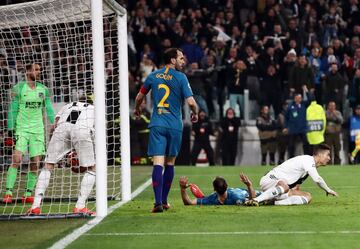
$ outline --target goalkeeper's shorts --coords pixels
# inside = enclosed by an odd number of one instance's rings
[[[15,135],[16,141],[15,149],[23,153],[25,153],[29,150],[29,156],[30,158],[41,155],[45,155],[45,138],[44,133],[32,133],[21,131],[17,131]]]

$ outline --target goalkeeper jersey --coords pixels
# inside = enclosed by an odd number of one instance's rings
[[[37,133],[44,133],[43,108],[45,108],[47,116],[51,124],[53,124],[55,116],[51,101],[49,96],[49,92],[47,88],[42,83],[36,82],[36,87],[33,89],[28,85],[26,81],[21,81],[12,88],[12,99],[9,110],[8,115],[8,130],[14,130],[15,128],[16,133],[22,132]]]

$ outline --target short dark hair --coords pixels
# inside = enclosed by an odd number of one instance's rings
[[[33,67],[34,63],[28,63],[30,64],[26,64],[25,69],[26,67],[26,71],[31,71]]]
[[[331,148],[329,147],[330,146],[324,143],[317,145],[315,145],[313,151],[313,155],[316,155],[322,152],[323,151],[331,151]]]
[[[170,48],[166,50],[165,49],[164,56],[164,62],[165,64],[169,64],[171,63],[171,59],[175,58],[176,60],[178,51],[183,52],[181,49],[177,48]]]
[[[214,189],[219,195],[223,195],[227,189],[228,186],[225,179],[222,177],[218,176],[214,179],[213,184]]]

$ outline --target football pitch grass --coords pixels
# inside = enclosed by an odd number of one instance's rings
[[[178,180],[181,175],[189,176],[189,182],[196,183],[206,195],[212,192],[212,180],[215,176],[220,175],[226,178],[230,187],[238,187],[243,186],[239,179],[239,172],[245,172],[253,182],[254,187],[258,188],[259,178],[272,168],[268,167],[209,167],[203,168],[178,166],[169,198],[172,207],[168,212],[154,214],[150,213],[153,202],[153,193],[151,187],[146,188],[138,197],[116,210],[96,226],[71,244],[68,248],[99,248],[103,249],[112,248],[217,248],[317,248],[360,248],[360,212],[359,175],[360,167],[352,166],[331,166],[319,168],[319,172],[332,189],[338,192],[339,198],[328,196],[308,178],[302,186],[302,190],[311,192],[313,197],[312,203],[304,206],[265,206],[255,207],[233,206],[184,206],[181,200]],[[14,221],[0,222],[0,237],[3,245],[10,248],[46,248],[87,221],[82,218],[72,220]],[[133,181],[133,191],[151,176],[151,167],[134,167],[132,175]]]

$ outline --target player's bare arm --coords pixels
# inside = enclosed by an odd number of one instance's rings
[[[139,92],[136,97],[135,101],[135,105],[134,114],[136,118],[139,118],[141,114],[141,104],[143,101],[146,95],[140,92]]]
[[[192,200],[188,195],[186,191],[186,188],[188,188],[188,177],[184,176],[181,176],[179,182],[180,187],[181,195],[184,205],[196,205],[196,199]]]
[[[198,105],[196,103],[195,99],[191,96],[186,99],[187,103],[189,106],[192,112],[191,115],[191,122],[196,123],[198,120]]]
[[[249,199],[254,199],[252,198],[256,197],[256,193],[253,187],[252,183],[248,177],[243,173],[242,174],[241,172],[240,177],[241,182],[242,182],[247,186],[249,194]]]

